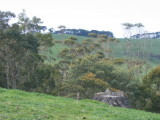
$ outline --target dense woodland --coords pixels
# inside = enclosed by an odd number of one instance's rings
[[[105,91],[107,87],[112,91],[123,91],[128,97],[133,108],[151,111],[154,112],[160,112],[160,67],[156,67],[153,69],[146,70],[146,66],[149,62],[148,55],[149,55],[147,51],[143,49],[136,50],[136,55],[130,52],[130,46],[129,42],[127,43],[126,58],[115,58],[109,45],[114,42],[119,43],[120,41],[110,36],[92,33],[89,38],[79,42],[75,36],[71,36],[64,40],[55,40],[52,36],[52,31],[46,33],[42,32],[47,29],[42,23],[41,19],[36,17],[29,18],[24,11],[17,16],[18,22],[10,24],[10,19],[17,17],[14,13],[7,11],[0,11],[0,87],[11,89],[19,89],[27,91],[44,93],[56,96],[61,96],[82,99],[92,99],[94,94],[97,92]],[[57,44],[65,46],[58,54],[57,58],[51,58],[51,61],[57,61],[55,64],[43,62],[48,58],[47,53],[50,53],[50,48],[55,46]]]

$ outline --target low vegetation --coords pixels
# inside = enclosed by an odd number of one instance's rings
[[[59,97],[55,97],[39,93],[30,93],[17,90],[8,90],[0,88],[0,116],[0,120],[49,120],[80,120],[84,119],[89,120],[158,120],[160,119],[160,115],[152,113],[136,110],[122,108],[112,107],[106,104],[91,100],[79,100],[79,101],[72,99]]]

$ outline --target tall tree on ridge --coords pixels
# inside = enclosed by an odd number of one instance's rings
[[[58,26],[58,29],[60,29],[61,34],[65,32],[63,31],[67,28],[65,27],[67,26],[62,25]]]

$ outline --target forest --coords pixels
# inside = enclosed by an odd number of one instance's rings
[[[149,51],[150,43],[148,39],[134,40],[134,45],[131,39],[126,38],[124,49],[126,50],[119,52],[113,52],[112,48],[116,44],[117,46],[123,41],[103,34],[90,33],[88,37],[84,37],[84,40],[79,40],[78,37],[69,35],[67,38],[59,40],[54,38],[53,31],[43,32],[49,28],[42,25],[43,23],[41,19],[36,17],[29,18],[24,11],[17,16],[13,13],[9,11],[0,11],[0,87],[10,89],[18,89],[26,91],[43,93],[58,96],[77,98],[77,94],[79,94],[81,99],[92,99],[95,93],[104,91],[108,88],[112,91],[123,91],[129,99],[132,108],[150,111],[160,113],[160,68],[157,64],[155,67],[151,67],[150,60],[151,55]],[[127,36],[130,34],[130,29],[128,29],[128,24],[124,24]],[[13,23],[10,22],[11,18],[18,18],[17,22]],[[138,30],[143,26],[136,25],[134,27]],[[58,35],[62,36],[65,34],[61,33]],[[132,46],[137,46],[136,49]]]

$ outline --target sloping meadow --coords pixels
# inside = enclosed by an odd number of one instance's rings
[[[138,110],[114,107],[108,105],[104,103],[99,102],[92,100],[79,100],[79,101],[72,99],[60,97],[56,97],[38,93],[33,93],[25,92],[17,90],[9,90],[0,88],[0,120],[79,120],[83,119],[94,120],[160,120],[160,115],[158,114],[151,113]]]

